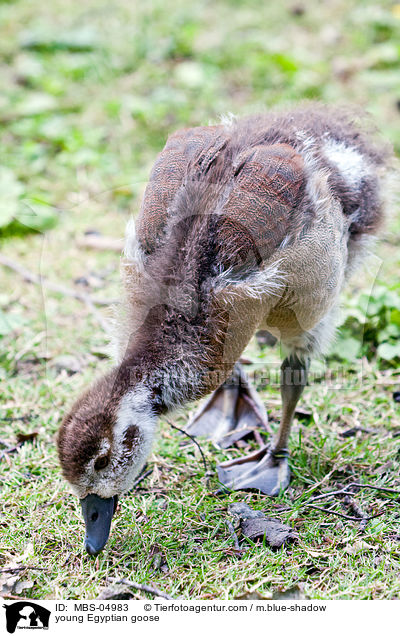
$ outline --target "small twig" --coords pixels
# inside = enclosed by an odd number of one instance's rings
[[[35,274],[19,264],[0,254],[0,264],[8,268],[17,273],[26,281],[33,284],[45,287],[50,290],[65,296],[73,298],[81,302],[86,305],[96,318],[101,326],[105,331],[109,331],[109,323],[101,315],[95,305],[106,306],[110,306],[115,301],[104,299],[96,299],[83,292],[72,289],[60,284],[49,281],[40,275]]]
[[[241,552],[238,537],[231,522],[228,519],[227,522],[227,526],[230,533],[233,539],[234,543],[235,550],[238,552]]]
[[[355,516],[359,517],[360,521],[359,530],[360,532],[364,532],[368,524],[368,517],[360,507],[356,501],[349,495],[346,495],[343,500],[343,505],[347,506],[350,510]]]
[[[355,517],[343,514],[333,510],[316,506],[312,504],[305,504],[305,506],[318,510],[327,514],[335,515],[348,520],[355,521],[360,521],[360,517]],[[381,516],[385,514],[385,511],[381,511],[381,512],[364,518],[365,521],[369,521],[373,519]]]
[[[6,448],[0,450],[0,458],[5,457],[10,454],[16,452],[24,444],[28,441],[30,441],[36,437],[37,433],[36,432],[31,434],[31,436],[27,436],[21,435],[21,439],[13,446],[2,440],[0,440],[0,444],[6,446]],[[17,435],[18,440],[19,435]]]
[[[310,498],[310,502],[328,498],[339,495],[352,494],[354,493],[349,493],[348,488],[347,486],[346,488],[335,491],[333,491],[312,497]],[[308,504],[303,504],[306,505]]]
[[[0,416],[0,420],[3,421],[11,422],[18,421],[22,421],[26,422],[29,421],[34,418],[38,418],[39,416],[35,414],[27,414],[22,416],[10,417]],[[1,441],[0,439],[0,443],[4,443]]]
[[[144,584],[139,584],[135,582],[131,581],[127,579],[121,579],[119,580],[111,578],[110,580],[117,584],[126,585],[135,589],[157,596],[161,597],[167,600],[173,600],[173,598],[169,595],[155,587]]]
[[[167,423],[173,428],[178,431],[190,438],[192,441],[197,447],[199,451],[200,452],[206,475],[208,475],[208,469],[206,460],[203,452],[201,447],[197,441],[193,436],[183,429],[180,428],[173,424],[170,420],[166,418]]]
[[[94,235],[90,234],[83,237],[78,238],[76,242],[79,247],[88,248],[101,251],[112,251],[117,252],[121,254],[123,247],[123,239],[102,236]]]
[[[133,489],[139,485],[143,480],[153,472],[153,470],[152,468],[144,472],[142,472],[134,482],[132,486],[132,490]]]
[[[343,488],[311,497],[308,502],[299,505],[318,510],[326,514],[331,514],[352,521],[358,521],[360,525],[359,529],[362,533],[366,528],[369,521],[385,514],[386,510],[380,512],[374,515],[367,516],[361,509],[356,501],[349,496],[356,494],[357,490],[354,493],[354,489],[360,489],[365,488],[391,494],[400,495],[400,491],[396,489],[379,486],[375,486],[371,484],[364,484],[357,482],[352,482]],[[347,504],[356,516],[345,515],[330,508],[325,508],[312,504],[317,501],[343,495],[344,499],[343,503]],[[387,498],[386,497],[386,504],[394,500]]]
[[[355,436],[357,432],[362,432],[375,435],[376,434],[378,434],[374,431],[361,427],[356,426],[340,433],[340,437],[345,438],[347,438]]]
[[[396,494],[400,495],[400,490],[384,487],[376,486],[369,484],[365,484],[354,482],[353,482],[349,484],[349,486],[354,487],[364,488],[371,489],[384,492]]]
[[[32,570],[49,571],[45,568],[34,566],[17,566],[19,567],[9,568],[4,568],[0,569],[0,573],[16,573],[22,571],[28,570]]]
[[[362,519],[367,516],[362,510],[358,504],[354,499],[352,499],[350,495],[346,495],[343,500],[343,505],[347,506],[354,514],[356,516],[357,516],[361,519]]]
[[[312,497],[309,502],[315,501],[339,495],[343,495],[356,494],[348,490],[354,488],[366,488],[389,493],[396,494],[400,495],[400,490],[393,489],[384,487],[374,486],[370,484],[363,484],[355,482],[352,482],[344,488],[339,490],[333,491]]]
[[[325,483],[328,482],[332,475],[334,471],[335,470],[332,470],[324,476],[320,481],[314,484],[310,487],[304,492],[298,495],[294,498],[293,502],[295,502],[305,497],[307,494],[315,492],[318,489]]]
[[[0,598],[4,599],[8,599],[21,601],[25,601],[32,602],[32,600],[31,598],[23,597],[17,595],[9,594],[5,594]]]
[[[15,446],[6,448],[7,449],[2,449],[0,452],[0,459],[5,456],[15,452],[23,445],[23,442],[18,442]]]

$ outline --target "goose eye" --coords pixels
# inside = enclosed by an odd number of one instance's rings
[[[99,457],[96,461],[94,465],[95,470],[99,471],[100,470],[104,469],[109,463],[109,457],[106,455]]]

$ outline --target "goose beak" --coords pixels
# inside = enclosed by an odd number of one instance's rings
[[[94,494],[88,494],[85,498],[80,500],[86,529],[85,540],[85,549],[91,555],[96,555],[101,552],[107,542],[109,535],[112,517],[117,507],[118,500],[118,496],[114,496],[108,499],[104,499]]]

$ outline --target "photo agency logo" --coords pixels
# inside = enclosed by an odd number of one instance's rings
[[[16,629],[48,629],[50,616],[51,612],[45,608],[35,603],[31,602],[22,601],[3,606],[6,614],[6,628],[8,633],[13,634]]]

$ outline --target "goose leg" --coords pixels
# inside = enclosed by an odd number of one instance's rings
[[[226,448],[255,430],[260,428],[268,431],[267,422],[267,415],[263,405],[257,393],[246,378],[241,365],[237,363],[231,377],[216,390],[200,408],[188,424],[187,431],[196,436],[206,436],[222,448]]]
[[[309,360],[301,360],[293,353],[282,362],[281,371],[282,418],[278,432],[271,445],[265,446],[249,456],[235,460],[225,462],[217,468],[220,482],[224,485],[233,490],[257,489],[264,493],[272,496],[287,488],[290,480],[290,471],[288,461],[288,439],[295,409],[306,383],[309,364]]]

